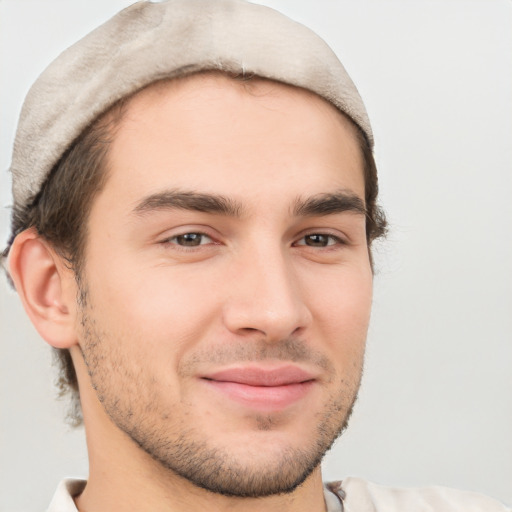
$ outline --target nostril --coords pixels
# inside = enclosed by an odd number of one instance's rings
[[[261,333],[265,334],[264,332],[259,329],[251,327],[246,327],[239,330],[249,333],[258,332],[256,333]]]

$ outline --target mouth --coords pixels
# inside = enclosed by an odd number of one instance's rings
[[[227,398],[252,409],[264,412],[272,412],[282,410],[300,401],[310,392],[316,381],[314,375],[294,365],[287,365],[274,368],[267,368],[252,366],[239,367],[222,370],[201,377],[204,383],[212,389]]]

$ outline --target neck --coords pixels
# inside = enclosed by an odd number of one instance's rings
[[[257,512],[308,512],[312,511],[323,512],[325,508],[320,470],[318,469],[298,488],[290,494],[256,498],[227,497],[204,490],[169,472],[148,471],[140,465],[134,464],[113,467],[109,464],[97,464],[97,460],[91,466],[90,477],[85,489],[75,501],[80,512],[122,512],[140,512],[146,510],[153,512],[196,512],[207,510],[214,512]]]

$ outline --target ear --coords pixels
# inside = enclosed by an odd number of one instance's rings
[[[73,271],[67,267],[62,257],[58,255],[48,242],[38,235],[34,227],[22,232],[15,238],[9,254],[9,269],[12,279],[26,311],[36,329],[45,341],[56,348],[69,348],[78,343],[75,328],[77,287],[74,276]]]

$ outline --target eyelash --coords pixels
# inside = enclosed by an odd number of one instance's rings
[[[192,231],[172,236],[160,242],[165,245],[171,245],[176,246],[183,250],[193,250],[201,246],[213,244],[216,245],[216,242],[210,236],[205,233]],[[300,246],[324,249],[331,248],[331,250],[335,246],[346,245],[345,241],[339,237],[328,233],[316,232],[312,232],[304,235],[293,244],[293,246]],[[306,242],[307,239],[313,237],[322,238],[326,241],[326,245],[308,245]],[[192,242],[194,242],[194,237],[199,238],[199,243],[196,244],[192,243],[189,245],[179,243],[179,240],[192,236]],[[206,237],[210,242],[202,243]]]
[[[332,234],[328,233],[316,232],[306,234],[299,239],[294,245],[325,249],[330,248],[332,249],[335,246],[346,245],[346,242],[341,238]],[[304,240],[304,241],[308,238],[315,237],[327,239],[327,245],[309,245],[309,246],[305,243],[298,243]]]
[[[162,241],[163,245],[173,245],[179,247],[186,250],[194,249],[202,245],[208,245],[202,242],[206,237],[211,242],[215,243],[213,239],[208,235],[204,233],[191,231],[192,232],[188,232],[172,236]],[[195,244],[187,245],[183,245],[176,242],[180,239],[182,239],[189,236],[191,236],[200,238],[200,242],[196,245]]]

